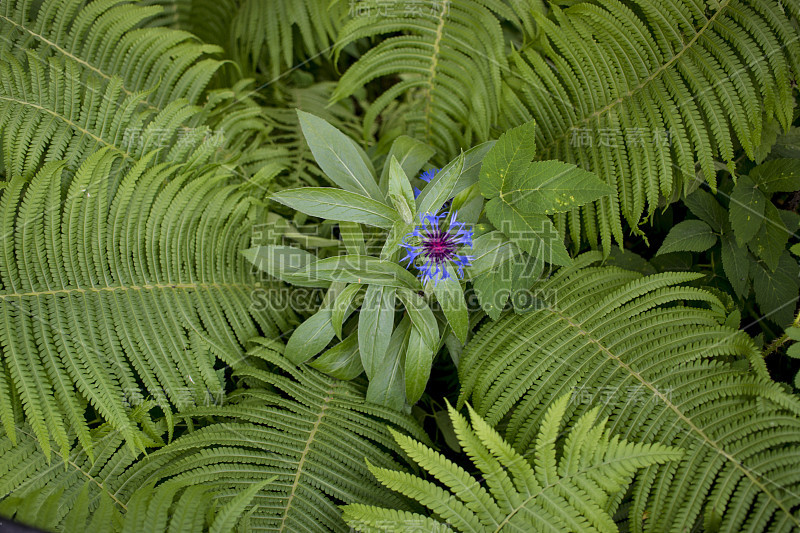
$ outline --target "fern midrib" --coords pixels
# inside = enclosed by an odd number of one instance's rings
[[[123,509],[127,511],[127,506],[116,497],[115,493],[110,491],[97,479],[89,473],[84,470],[76,463],[68,457],[65,462],[98,486],[105,493],[117,504]],[[49,470],[52,470],[58,467],[58,462],[50,466],[47,470],[39,474],[39,477],[45,476]],[[37,438],[18,426],[16,428],[20,433],[24,434],[33,439]],[[102,438],[107,438],[114,434],[111,433]],[[98,445],[103,441],[102,440],[94,443]]]
[[[333,393],[339,384],[335,382],[328,388],[316,420],[313,425],[310,431],[303,451],[300,457],[291,488],[284,510],[279,531],[284,531],[291,506],[292,501],[296,493],[303,470],[304,464],[309,452],[316,433],[322,421],[330,401],[333,399]]]
[[[21,106],[28,106],[39,110],[63,121],[71,127],[85,135],[93,139],[98,143],[115,150],[125,158],[134,161],[139,161],[131,156],[130,153],[108,142],[80,126],[68,118],[52,110],[40,105],[27,101],[11,97],[0,95],[0,100],[4,100],[10,102],[15,103]]]
[[[550,153],[552,149],[572,135],[572,130],[576,127],[589,124],[591,120],[601,116],[640,92],[649,84],[659,77],[665,71],[676,63],[694,44],[708,29],[716,20],[716,19],[729,4],[731,0],[724,0],[720,5],[719,9],[709,18],[706,24],[696,31],[694,37],[687,42],[679,52],[674,55],[666,62],[638,85],[620,97],[574,123],[560,135],[552,139],[543,149],[543,153]]]
[[[749,479],[781,509],[800,528],[800,521],[792,513],[775,495],[732,455],[722,448],[713,440],[660,391],[616,355],[585,329],[581,323],[557,309],[553,308],[553,312],[573,327],[590,342],[594,344],[609,358],[615,361],[622,368],[646,387],[656,396],[662,400],[667,407],[671,410],[706,444],[718,453],[727,459]]]
[[[441,10],[439,14],[439,19],[435,37],[433,44],[433,50],[429,72],[430,74],[428,81],[425,112],[426,122],[426,139],[431,139],[432,121],[433,116],[434,82],[437,71],[438,61],[441,41],[443,37],[445,20],[449,7],[449,0],[443,0]]]
[[[622,459],[629,460],[635,457],[634,455],[628,455],[621,459],[616,457],[613,461],[605,460],[601,462],[593,462],[591,466],[574,472],[566,476],[559,477],[557,481],[544,486],[538,491],[532,494],[511,511],[506,517],[498,526],[493,533],[500,533],[505,525],[507,525],[513,516],[524,508],[531,501],[537,497],[542,495],[546,491],[555,487],[563,485],[565,481],[572,479],[602,467],[611,465],[616,463],[620,463]],[[651,454],[642,454],[646,456]],[[519,457],[524,458],[524,456]]]
[[[0,294],[0,300],[8,299],[69,294],[98,293],[120,291],[134,291],[157,290],[180,289],[211,289],[215,288],[226,289],[251,289],[257,286],[255,282],[251,284],[243,283],[185,283],[163,284],[125,285],[121,285],[98,287],[89,287],[83,288],[79,287],[41,291],[35,291],[23,293],[12,293]]]

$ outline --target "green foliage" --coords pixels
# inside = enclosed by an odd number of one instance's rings
[[[545,415],[535,444],[524,455],[517,452],[488,424],[468,406],[473,427],[452,407],[448,407],[458,441],[480,475],[480,480],[437,452],[405,436],[393,432],[396,441],[409,456],[445,487],[413,475],[369,465],[371,472],[382,484],[419,502],[435,513],[435,518],[354,503],[344,507],[344,519],[358,531],[406,531],[415,524],[431,531],[492,531],[506,530],[567,532],[578,531],[619,531],[609,512],[616,504],[616,497],[625,490],[636,470],[678,459],[683,455],[680,450],[659,444],[643,445],[621,440],[606,427],[607,420],[598,420],[599,407],[586,413],[568,429],[563,429],[563,419],[570,396],[565,395],[553,403]]]
[[[715,157],[732,167],[737,142],[752,159],[765,131],[775,119],[785,129],[792,122],[794,101],[789,82],[800,74],[800,45],[789,17],[797,15],[797,5],[735,0],[704,5],[678,0],[592,3],[582,2],[563,10],[553,6],[548,16],[529,8],[532,24],[516,24],[530,44],[519,50],[502,49],[500,22],[518,20],[505,3],[476,1],[432,3],[441,10],[402,17],[396,3],[390,16],[356,18],[342,29],[348,43],[362,37],[400,31],[404,34],[382,40],[344,74],[334,95],[336,101],[375,77],[398,73],[402,78],[375,101],[365,118],[365,129],[397,97],[408,94],[413,104],[397,110],[408,116],[408,131],[429,141],[451,157],[460,148],[489,138],[490,128],[499,123],[506,129],[535,118],[539,125],[535,139],[541,159],[559,159],[593,171],[618,193],[556,217],[560,231],[569,231],[574,241],[601,242],[607,252],[613,240],[623,242],[623,218],[635,232],[643,216],[651,216],[662,198],[674,201],[695,179],[695,165],[700,164],[701,176],[715,188]]]
[[[800,218],[793,212],[776,208],[771,199],[778,193],[800,190],[800,166],[798,160],[780,158],[768,161],[751,169],[748,175],[738,176],[735,185],[728,180],[722,182],[721,194],[715,197],[704,190],[698,190],[687,197],[685,202],[691,213],[700,219],[684,220],[670,229],[657,255],[686,251],[697,252],[708,252],[713,261],[720,265],[728,283],[724,288],[740,299],[746,298],[753,288],[755,299],[765,318],[781,326],[789,325],[795,313],[791,304],[797,300],[800,289],[800,268],[787,249],[787,245],[796,228],[800,227]]]
[[[409,178],[400,162],[420,154],[415,167],[425,162],[427,153],[399,138],[391,149],[380,179],[364,151],[352,140],[323,119],[298,110],[299,119],[311,151],[327,178],[341,188],[307,187],[277,191],[269,199],[313,217],[340,221],[356,235],[343,256],[319,257],[298,248],[270,244],[246,249],[243,254],[257,269],[294,285],[329,288],[324,304],[291,334],[285,354],[295,365],[310,361],[346,330],[348,337],[325,352],[312,364],[339,377],[357,377],[364,369],[372,384],[368,397],[397,408],[416,403],[425,391],[434,357],[450,335],[463,346],[471,328],[463,287],[450,264],[449,279],[423,285],[406,267],[398,264],[400,245],[423,216],[444,211],[449,200],[452,214],[461,206],[468,206],[466,221],[476,221],[483,210],[499,232],[486,225],[474,243],[473,265],[467,268],[468,277],[480,285],[479,299],[495,317],[506,303],[492,304],[496,295],[482,289],[505,274],[504,263],[539,265],[516,278],[523,283],[541,272],[543,263],[570,264],[571,258],[548,216],[589,202],[612,190],[586,170],[557,162],[533,162],[533,122],[503,135],[496,144],[485,143],[457,157],[437,173],[415,198]],[[388,231],[380,245],[380,258],[368,254],[360,224]],[[345,328],[354,298],[361,293],[361,287],[366,285],[360,310]],[[421,294],[435,297],[439,308],[435,314]],[[404,313],[395,318],[397,300],[403,305]],[[481,194],[489,200],[484,208]],[[399,349],[388,349],[395,342]]]
[[[571,390],[575,400],[567,406],[566,415],[571,424],[595,405],[609,420],[609,428],[627,440],[680,447],[686,452],[680,462],[647,468],[634,482],[628,514],[632,531],[682,531],[701,525],[721,531],[787,531],[799,526],[795,510],[800,479],[791,464],[798,448],[800,402],[769,379],[759,351],[746,334],[722,325],[726,318],[722,303],[708,291],[680,285],[699,276],[691,273],[669,273],[646,276],[612,267],[590,267],[599,254],[587,254],[577,259],[574,267],[562,269],[541,287],[554,293],[555,304],[523,315],[508,315],[481,328],[460,357],[461,403],[470,397],[477,412],[493,425],[508,416],[505,436],[518,452],[525,452],[533,442],[547,406]]]
[[[679,531],[794,531],[798,528],[800,404],[789,382],[798,383],[800,119],[795,108],[800,67],[797,1],[569,0],[9,0],[0,3],[0,447],[0,516],[51,531],[348,531],[341,511],[359,529]],[[448,405],[471,403],[472,427]],[[448,279],[422,281],[435,265],[446,269]],[[408,456],[422,467],[403,473]]]
[[[52,437],[63,454],[68,452],[70,432],[75,432],[81,444],[91,451],[92,441],[83,412],[87,402],[136,448],[148,443],[123,405],[129,398],[141,395],[155,399],[166,413],[225,388],[214,368],[217,357],[233,366],[244,342],[259,331],[279,331],[269,314],[249,312],[253,281],[238,251],[249,239],[249,228],[259,214],[221,171],[185,168],[175,164],[147,165],[154,154],[149,154],[123,175],[113,171],[120,158],[108,148],[91,154],[62,189],[64,163],[48,163],[30,180],[13,174],[0,199],[0,210],[9,235],[0,242],[0,262],[3,327],[0,331],[2,354],[0,421],[13,439],[15,412],[22,411],[47,455]],[[171,241],[172,232],[183,237]]]
[[[345,24],[335,48],[337,57],[350,43],[369,37],[391,35],[380,41],[345,72],[332,96],[333,102],[348,97],[375,78],[395,75],[402,78],[372,102],[364,117],[364,133],[369,132],[378,117],[397,99],[407,97],[410,105],[401,107],[406,133],[435,147],[447,158],[455,156],[459,150],[489,139],[489,125],[497,122],[502,89],[500,72],[508,67],[499,17],[517,19],[507,4],[497,0],[465,0],[456,2],[432,0],[410,3],[368,0],[360,3],[362,16],[355,16]]]
[[[72,450],[63,464],[50,464],[39,450],[28,426],[21,426],[16,445],[6,436],[0,438],[1,495],[14,494],[0,505],[2,512],[52,530],[73,531],[90,526],[137,531],[200,531],[204,523],[212,531],[229,531],[240,519],[253,529],[271,530],[346,531],[338,504],[357,501],[378,504],[390,503],[400,509],[411,510],[405,501],[371,479],[363,458],[383,468],[398,468],[397,450],[388,428],[395,428],[427,440],[415,422],[405,415],[365,403],[363,386],[326,377],[311,369],[296,370],[271,348],[276,344],[263,338],[247,355],[277,366],[273,372],[250,366],[242,367],[238,375],[253,387],[238,389],[212,405],[185,410],[183,416],[201,426],[147,455],[131,452],[120,433],[105,425],[94,431],[95,459],[78,446]],[[151,429],[163,435],[163,423]]]

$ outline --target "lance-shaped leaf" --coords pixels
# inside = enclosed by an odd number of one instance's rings
[[[391,228],[393,224],[401,218],[397,211],[384,203],[349,191],[326,187],[305,187],[276,192],[269,198],[275,201],[311,216],[326,219],[361,223],[387,229]]]
[[[242,251],[242,255],[259,270],[293,285],[308,287],[326,287],[331,284],[326,280],[310,280],[305,276],[295,274],[318,259],[313,255],[301,249],[283,245],[266,245],[250,248]]]
[[[345,190],[377,200],[382,200],[384,196],[375,179],[374,172],[367,156],[353,140],[323,119],[298,109],[297,113],[304,136],[318,165],[335,184]]]
[[[309,364],[313,367],[331,376],[341,380],[352,380],[364,371],[360,358],[357,333],[354,332],[341,342],[332,347],[323,353]]]
[[[335,333],[331,320],[331,309],[321,309],[295,329],[284,350],[284,355],[295,364],[303,363],[324,349],[333,338]]]
[[[469,315],[464,296],[464,292],[452,266],[447,265],[446,269],[449,275],[446,279],[440,281],[434,285],[434,293],[443,312],[455,335],[462,343],[466,343],[466,338],[469,331]]]
[[[400,410],[406,405],[405,396],[404,363],[411,325],[410,319],[406,316],[398,325],[392,334],[388,349],[385,353],[381,362],[377,367],[377,371],[370,379],[366,397],[368,401],[389,407],[396,410]]]
[[[414,220],[416,213],[416,204],[413,191],[410,183],[406,174],[398,161],[392,156],[389,169],[389,197],[392,203],[404,222],[409,223]]]
[[[375,257],[355,255],[350,254],[323,259],[309,264],[303,269],[297,272],[296,276],[303,276],[310,280],[320,280],[339,281],[348,283],[371,284],[392,287],[403,287],[416,290],[421,288],[419,280],[407,270],[395,262],[391,261],[384,261]]]
[[[372,284],[367,288],[359,318],[358,339],[361,361],[367,375],[370,379],[376,374],[378,366],[382,364],[391,338],[395,312],[395,288],[381,286]]]
[[[464,153],[461,153],[456,159],[452,161],[436,174],[429,184],[422,191],[417,200],[418,211],[421,213],[436,213],[446,201],[454,196],[460,191],[457,187],[464,165]]]

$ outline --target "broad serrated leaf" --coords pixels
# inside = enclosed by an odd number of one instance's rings
[[[686,220],[674,226],[667,235],[662,245],[656,254],[656,256],[667,253],[683,251],[700,252],[707,250],[717,243],[717,237],[713,232],[709,225],[700,220]]]
[[[752,275],[755,298],[761,312],[765,318],[780,326],[786,326],[792,322],[798,298],[798,281],[800,274],[800,268],[797,263],[787,252],[780,256],[777,268],[773,271],[769,271],[759,264],[754,265]]]
[[[768,161],[756,167],[751,170],[749,176],[762,190],[765,195],[770,195],[777,192],[792,192],[800,190],[800,159],[786,158]]]
[[[722,235],[721,250],[721,255],[723,268],[728,279],[736,294],[739,298],[743,298],[747,296],[749,285],[749,271],[752,260],[746,246],[737,244],[736,239],[729,234]]]
[[[728,223],[729,213],[718,201],[714,195],[702,189],[698,189],[684,199],[684,202],[691,212],[700,219],[708,224],[716,232],[722,231]]]
[[[775,270],[778,266],[779,259],[783,254],[791,233],[786,227],[781,216],[780,212],[771,202],[767,202],[765,206],[764,219],[755,235],[748,243],[749,248],[755,256],[763,260],[771,270]]]
[[[548,263],[563,266],[571,265],[571,259],[562,238],[548,216],[521,210],[515,205],[506,203],[499,198],[495,198],[487,202],[485,207],[486,213],[493,225],[498,228],[517,246],[531,255],[539,258]]]
[[[740,245],[744,245],[755,236],[764,220],[764,211],[768,200],[753,181],[748,176],[740,176],[730,196],[729,219],[737,241]]]

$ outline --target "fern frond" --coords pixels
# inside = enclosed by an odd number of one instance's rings
[[[7,0],[0,10],[0,49],[8,50],[21,60],[27,50],[35,51],[42,59],[53,57],[73,63],[81,69],[80,82],[92,77],[103,84],[118,78],[122,81],[117,90],[124,96],[136,95],[156,112],[177,99],[185,99],[193,104],[197,103],[209,80],[222,63],[209,57],[222,51],[219,47],[201,43],[189,32],[160,28],[140,27],[162,10],[156,6],[143,6],[124,0],[103,0],[92,2],[84,0],[50,0],[40,9],[35,9],[30,2],[22,0]]]
[[[378,116],[397,98],[409,98],[412,102],[404,116],[408,134],[441,150],[441,163],[457,155],[459,148],[466,148],[489,138],[489,126],[496,123],[501,89],[501,70],[508,68],[499,18],[516,18],[512,10],[503,2],[494,0],[433,0],[414,2],[372,0],[357,3],[364,12],[352,18],[342,29],[340,39],[335,48],[337,56],[350,43],[363,38],[389,35],[366,53],[343,74],[332,96],[332,101],[338,101],[351,95],[371,80],[386,76],[398,76],[402,79],[378,97],[368,108],[364,120],[365,138]]]
[[[0,214],[6,234],[0,241],[0,355],[1,359],[0,420],[13,438],[13,412],[20,407],[47,455],[51,437],[66,454],[69,431],[75,431],[82,446],[92,449],[83,409],[86,401],[136,448],[145,443],[125,403],[152,397],[167,413],[223,390],[213,365],[218,357],[231,366],[236,363],[244,341],[260,332],[279,333],[269,313],[253,309],[250,297],[256,285],[238,252],[249,244],[251,226],[261,216],[227,175],[215,169],[194,170],[171,164],[149,165],[154,153],[145,156],[120,178],[113,171],[121,157],[105,148],[89,156],[62,190],[62,163],[48,163],[31,179],[13,175],[0,197]]]
[[[720,159],[733,170],[734,146],[741,145],[751,160],[760,144],[763,122],[775,118],[787,129],[793,118],[792,80],[800,76],[800,37],[790,19],[796,4],[757,0],[729,0],[705,4],[683,0],[580,3],[562,11],[554,6],[550,17],[536,17],[544,38],[537,50],[532,47],[512,55],[511,72],[505,79],[511,89],[500,113],[511,127],[520,121],[536,118],[538,157],[573,162],[593,171],[618,190],[618,195],[557,217],[561,228],[568,227],[574,241],[602,242],[605,249],[623,238],[622,218],[636,231],[642,218],[652,216],[661,198],[673,201],[696,180],[696,164],[701,178],[716,188],[714,159]]]
[[[746,333],[725,327],[725,307],[708,291],[683,285],[698,275],[685,273],[666,273],[647,276],[613,267],[589,267],[600,255],[593,253],[579,257],[574,268],[562,269],[539,288],[551,296],[552,306],[522,315],[508,315],[481,328],[462,354],[459,369],[462,384],[461,403],[470,397],[477,411],[493,424],[508,416],[506,437],[521,454],[534,446],[536,432],[547,415],[542,407],[571,392],[573,400],[565,410],[570,421],[594,409],[609,419],[609,428],[629,441],[681,447],[686,453],[679,463],[647,468],[635,481],[629,517],[632,531],[685,531],[712,517],[721,518],[721,531],[789,531],[798,528],[800,474],[793,466],[800,448],[800,402],[771,380],[758,350]]]
[[[142,456],[132,453],[119,433],[106,426],[93,436],[97,444],[94,462],[79,446],[71,451],[65,464],[48,464],[33,436],[20,430],[17,445],[4,435],[0,439],[0,510],[5,515],[34,516],[48,509],[49,522],[38,525],[59,531],[76,531],[65,526],[91,517],[109,499],[114,512],[138,531],[164,531],[169,517],[169,531],[199,531],[197,525],[181,530],[174,524],[204,524],[207,509],[213,506],[217,520],[243,507],[244,491],[256,492],[245,506],[249,507],[243,518],[253,530],[284,531],[348,531],[337,505],[361,501],[372,505],[382,503],[410,512],[407,500],[383,487],[371,477],[363,458],[380,467],[395,469],[401,467],[395,458],[402,454],[390,434],[391,427],[427,441],[425,434],[411,416],[365,402],[365,386],[333,379],[308,367],[294,368],[270,348],[275,344],[262,338],[248,354],[254,361],[277,366],[275,374],[246,365],[236,374],[251,385],[225,396],[223,403],[187,410],[181,415],[204,426],[187,432],[166,446]]]
[[[405,453],[447,488],[414,476],[368,464],[371,471],[381,483],[418,501],[433,511],[437,519],[358,504],[344,506],[344,517],[351,526],[360,531],[405,531],[423,526],[436,531],[448,531],[450,526],[459,531],[549,531],[555,532],[617,531],[616,525],[605,509],[610,496],[625,489],[636,470],[678,459],[683,452],[667,446],[634,444],[621,440],[606,427],[606,420],[597,420],[597,408],[582,416],[563,439],[560,434],[569,394],[552,403],[543,420],[536,446],[525,456],[517,452],[490,426],[469,407],[472,426],[453,408],[448,408],[459,441],[480,474],[480,478],[469,475],[456,464],[411,438],[392,432]],[[488,486],[489,492],[482,487],[482,481]]]
[[[0,50],[0,132],[3,150],[3,161],[13,175],[32,175],[44,162],[64,160],[71,172],[94,150],[109,149],[122,157],[121,164],[127,167],[134,164],[150,151],[167,148],[162,158],[176,160],[197,159],[201,153],[189,156],[198,146],[205,152],[201,161],[213,155],[213,147],[199,143],[178,143],[179,132],[198,114],[200,109],[181,100],[170,102],[156,114],[151,110],[142,110],[140,104],[144,92],[123,96],[122,81],[114,76],[107,84],[89,78],[84,80],[81,67],[75,62],[52,57],[45,60],[29,50],[20,61],[9,52]],[[203,134],[207,129],[199,124],[197,133]]]

